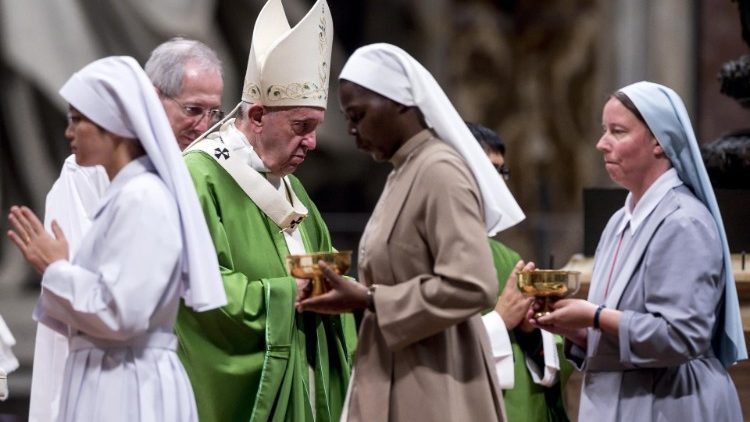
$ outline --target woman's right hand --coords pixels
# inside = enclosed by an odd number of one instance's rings
[[[564,322],[565,314],[577,305],[581,305],[580,307],[584,312],[589,302],[579,299],[562,299],[553,305],[555,311],[538,319],[533,315],[543,309],[543,305],[536,301],[529,309],[526,316],[527,321],[534,327],[562,336],[581,347],[585,348],[587,340],[587,329],[583,326],[577,326],[577,324],[568,324]],[[569,309],[565,309],[567,305],[574,301],[583,303],[573,303]]]
[[[53,221],[51,226],[55,237],[50,236],[45,230],[42,223],[34,213],[27,207],[12,206],[8,218],[14,229],[7,232],[8,236],[22,253],[24,257],[41,275],[51,263],[60,260],[68,259],[68,245],[65,237],[57,222]]]

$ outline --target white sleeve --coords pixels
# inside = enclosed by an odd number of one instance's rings
[[[12,352],[11,348],[16,342],[10,331],[0,315],[0,401],[6,400],[9,394],[7,383],[7,373],[17,369],[19,365],[18,361]]]
[[[531,358],[527,357],[525,359],[527,367],[535,383],[547,387],[551,387],[556,383],[558,374],[560,367],[559,358],[555,341],[555,336],[547,331],[541,330],[544,358],[544,369],[543,374],[538,366]]]
[[[19,362],[10,348],[15,345],[16,341],[3,319],[0,315],[0,370],[3,370],[6,374],[11,372],[18,368]]]
[[[1,368],[0,371],[0,401],[3,401],[7,399],[9,392],[8,393],[7,379],[7,375]]]
[[[501,388],[506,390],[514,387],[514,367],[512,349],[509,335],[503,320],[497,312],[493,311],[481,317],[489,338],[498,379]]]
[[[96,222],[107,227],[106,232],[97,233],[96,259],[93,264],[94,268],[85,268],[60,259],[47,267],[42,279],[42,293],[34,315],[42,321],[51,318],[91,336],[107,339],[124,340],[144,332],[148,329],[151,317],[158,307],[165,292],[175,278],[182,247],[178,213],[171,196],[163,197],[163,192],[143,186],[139,191],[132,189],[132,196],[121,191],[117,201],[106,206],[116,208],[107,210],[107,221]],[[79,256],[81,262],[85,262],[86,256]]]

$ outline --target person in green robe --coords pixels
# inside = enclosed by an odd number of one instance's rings
[[[178,352],[193,384],[200,421],[338,421],[345,397],[356,341],[356,330],[352,315],[328,316],[295,312],[295,298],[306,282],[290,276],[285,261],[286,255],[333,250],[327,226],[299,180],[291,175],[316,145],[316,130],[324,117],[328,93],[328,78],[333,32],[331,16],[325,0],[319,0],[293,29],[288,26],[280,0],[269,0],[257,18],[241,102],[220,124],[219,130],[192,144],[184,153],[185,162],[193,179],[218,256],[228,304],[218,310],[198,314],[182,306],[175,329],[180,341]]]
[[[522,297],[515,287],[515,272],[523,268],[519,254],[499,241],[491,238],[489,242],[501,294],[494,310],[486,313],[483,319],[489,334],[503,390],[508,422],[528,422],[569,421],[564,406],[565,386],[573,367],[563,358],[562,337],[536,330],[524,317],[532,299]],[[494,131],[475,123],[466,123],[492,163],[505,180],[509,179],[510,173],[505,158],[505,144]],[[545,356],[545,344],[548,353],[556,356]],[[510,379],[513,383],[504,383]]]

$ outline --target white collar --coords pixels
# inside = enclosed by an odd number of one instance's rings
[[[115,176],[111,181],[98,205],[91,216],[96,217],[110,201],[130,180],[143,173],[147,172],[156,173],[155,167],[148,156],[144,154],[126,164]]]
[[[222,140],[228,149],[233,153],[239,155],[243,162],[246,162],[250,167],[259,172],[264,173],[268,173],[269,171],[242,131],[235,127],[235,119],[230,119],[223,124],[220,130],[220,135]]]
[[[222,127],[220,133],[221,138],[224,143],[231,152],[239,156],[242,162],[246,163],[253,169],[259,173],[263,174],[268,181],[277,189],[280,187],[282,178],[272,175],[250,143],[244,133],[235,126],[235,119],[229,119]]]
[[[625,215],[616,233],[621,233],[629,223],[631,228],[631,232],[635,232],[640,225],[650,214],[669,191],[674,188],[683,184],[682,180],[680,180],[675,169],[671,168],[653,182],[633,209],[631,205],[633,200],[632,193],[628,193],[625,203]]]
[[[287,177],[281,178],[270,174],[258,156],[246,141],[246,137],[234,125],[232,120],[221,126],[220,132],[213,133],[200,142],[194,143],[189,146],[185,153],[195,150],[200,150],[216,160],[229,174],[255,204],[278,226],[284,231],[293,231],[308,213],[307,209],[294,192]],[[217,154],[222,148],[226,151]]]

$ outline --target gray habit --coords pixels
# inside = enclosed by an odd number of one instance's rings
[[[627,226],[607,298],[605,291],[615,252],[621,236],[619,229],[626,215],[623,208],[613,215],[603,233],[597,249],[589,301],[623,311],[617,337],[593,329],[588,330],[587,351],[566,341],[566,356],[584,373],[579,414],[582,420],[617,421],[742,421],[742,415],[736,389],[726,370],[712,351],[711,342],[723,301],[722,250],[716,225],[708,210],[684,184],[670,189],[649,216],[633,232]],[[619,281],[618,274],[627,278]]]

